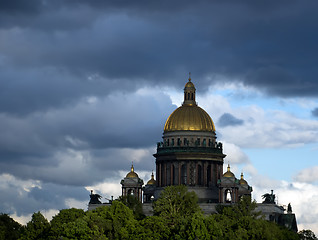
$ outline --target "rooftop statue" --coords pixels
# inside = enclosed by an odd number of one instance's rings
[[[99,194],[93,194],[93,190],[91,190],[90,199],[89,204],[100,204],[103,203],[99,200],[102,198]]]
[[[262,198],[265,200],[261,203],[271,204],[275,204],[275,194],[273,194],[273,190],[271,190],[271,194],[269,193],[265,193],[267,194],[262,195]]]

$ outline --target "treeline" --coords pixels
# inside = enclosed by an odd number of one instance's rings
[[[188,192],[185,186],[178,186],[174,187],[166,187],[161,196],[154,204],[154,216],[147,217],[142,214],[141,205],[134,197],[123,198],[113,201],[111,206],[100,207],[92,211],[84,211],[80,209],[65,209],[60,211],[50,222],[39,212],[33,214],[31,221],[26,226],[22,226],[5,214],[0,215],[0,239],[54,239],[58,240],[63,239],[94,239],[98,240],[115,239],[278,239],[286,239],[290,240],[297,239],[316,239],[314,238],[305,238],[302,234],[298,234],[263,219],[260,214],[255,212],[255,204],[248,199],[243,199],[240,203],[230,207],[218,207],[219,214],[204,216],[197,203],[197,196],[192,192]],[[307,235],[312,232],[308,230]]]

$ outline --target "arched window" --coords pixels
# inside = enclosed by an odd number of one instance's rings
[[[186,185],[187,183],[187,168],[186,164],[183,164],[181,167],[181,184],[182,184]]]
[[[198,180],[198,185],[202,185],[202,181],[203,183],[202,178],[202,169],[201,165],[198,165],[198,176],[197,174]]]
[[[207,183],[209,187],[212,183],[211,172],[211,165],[208,165],[207,170]]]
[[[194,100],[194,95],[195,94],[191,93],[191,100]]]
[[[166,166],[166,185],[171,185],[171,167],[170,169],[171,165],[169,162]]]
[[[179,183],[179,176],[178,165],[176,166],[172,165],[173,171],[173,185],[178,185]]]
[[[161,164],[161,186],[165,186],[164,171],[164,164]]]
[[[228,188],[225,192],[225,200],[227,203],[231,203],[232,201],[231,190],[229,189]]]

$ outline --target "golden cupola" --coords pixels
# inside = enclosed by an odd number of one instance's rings
[[[147,185],[156,185],[156,180],[155,182],[153,171],[151,177],[151,178],[147,183]]]
[[[241,177],[239,181],[240,185],[248,185],[247,181],[244,179],[243,174],[244,173],[241,173]]]
[[[127,172],[126,178],[138,178],[138,174],[135,172],[134,171],[134,167],[132,163],[131,170],[128,174]]]
[[[164,129],[164,133],[176,131],[196,131],[211,132],[215,132],[215,127],[213,122],[210,116],[201,108],[197,104],[195,100],[195,85],[191,82],[191,78],[189,77],[188,81],[185,86],[184,91],[184,100],[183,104],[172,113],[168,118],[165,124]]]
[[[223,175],[223,177],[229,178],[234,177],[236,176],[230,171],[230,166],[228,163],[227,172],[226,171]]]

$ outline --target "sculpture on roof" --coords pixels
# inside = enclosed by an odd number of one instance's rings
[[[273,190],[271,190],[271,193],[267,193],[263,195],[262,194],[262,198],[265,200],[261,203],[270,204],[275,204],[275,194],[273,194]]]
[[[91,190],[90,199],[89,204],[100,204],[103,203],[99,200],[103,197],[98,194],[93,194],[93,190]]]

